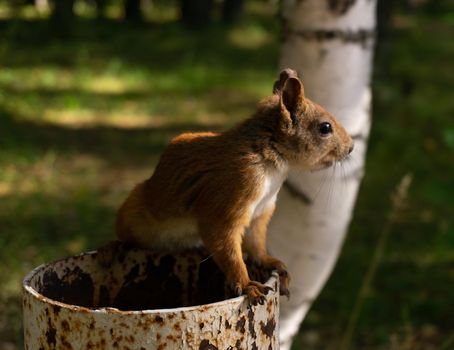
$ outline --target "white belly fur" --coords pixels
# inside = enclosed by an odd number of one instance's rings
[[[171,218],[163,221],[159,221],[149,216],[146,221],[144,221],[142,225],[135,225],[135,231],[134,233],[141,245],[159,251],[178,251],[202,245],[195,220],[189,217],[179,218]]]
[[[251,214],[252,212],[251,220],[261,215],[267,209],[271,207],[275,204],[277,196],[282,184],[286,177],[286,172],[276,171],[269,171],[265,176],[262,187],[261,194],[257,200],[251,205]]]

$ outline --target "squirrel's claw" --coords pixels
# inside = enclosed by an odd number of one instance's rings
[[[246,294],[252,304],[252,305],[256,306],[257,304],[264,305],[265,301],[265,295],[269,292],[273,290],[273,288],[265,285],[256,281],[250,281],[243,289],[244,294]]]
[[[288,273],[285,269],[282,273],[279,271],[278,270],[280,285],[279,290],[280,288],[280,295],[284,296],[285,295],[289,300],[290,296],[289,286],[290,278]]]

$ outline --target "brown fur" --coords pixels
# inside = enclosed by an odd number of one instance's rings
[[[284,70],[274,87],[274,94],[260,102],[257,112],[250,118],[232,129],[222,133],[185,133],[174,138],[164,152],[152,176],[134,188],[119,210],[117,217],[116,230],[120,240],[139,246],[157,249],[175,250],[203,243],[210,252],[232,286],[240,293],[244,292],[255,302],[261,302],[268,288],[257,282],[250,280],[243,260],[243,250],[266,268],[279,270],[282,284],[281,293],[288,294],[288,275],[284,264],[266,253],[266,229],[273,212],[276,194],[290,167],[311,170],[325,167],[345,157],[352,149],[352,140],[340,124],[320,106],[305,98],[302,84],[294,71]],[[334,132],[327,136],[320,135],[319,126],[320,122],[330,122]]]

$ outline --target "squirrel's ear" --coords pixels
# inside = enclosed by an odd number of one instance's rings
[[[279,78],[274,84],[273,89],[273,93],[275,94],[279,94],[281,93],[286,81],[291,77],[295,78],[299,78],[296,71],[289,68],[287,68],[280,72]]]
[[[303,103],[304,93],[304,89],[301,81],[296,77],[289,77],[286,81],[283,87],[280,102],[282,107],[292,114],[297,111],[298,107]]]

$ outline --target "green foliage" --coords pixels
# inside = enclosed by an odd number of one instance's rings
[[[202,32],[189,32],[175,22],[174,9],[158,1],[158,11],[152,15],[153,23],[131,26],[118,21],[118,7],[108,8],[109,19],[97,22],[91,14],[77,18],[67,39],[62,39],[46,19],[31,16],[28,8],[15,19],[4,1],[0,4],[0,147],[0,348],[21,348],[21,322],[20,281],[27,272],[41,263],[94,248],[112,238],[115,210],[133,184],[150,175],[162,149],[171,137],[185,130],[223,129],[248,115],[259,98],[269,93],[276,73],[279,50],[279,25],[276,6],[269,2],[249,1],[243,21],[231,27],[215,23]],[[452,218],[454,192],[453,173],[454,125],[452,121],[453,103],[449,90],[453,79],[451,29],[452,18],[436,8],[429,11],[399,12],[393,15],[388,36],[381,41],[374,74],[374,118],[366,174],[348,239],[333,276],[310,312],[297,342],[306,349],[335,349],[341,337],[390,204],[389,193],[405,173],[412,172],[414,176],[408,206],[391,233],[390,240],[360,318],[355,343],[358,349],[417,349],[410,344],[418,341],[429,349],[441,347],[454,325],[448,306],[454,304],[452,289],[454,236]]]

